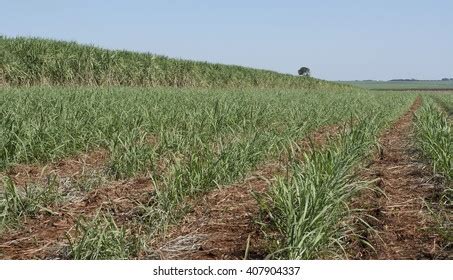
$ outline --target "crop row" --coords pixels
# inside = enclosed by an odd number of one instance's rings
[[[449,120],[448,113],[449,105],[453,103],[452,96],[446,96],[444,98],[437,96],[433,98],[426,98],[426,103],[419,111],[416,116],[416,128],[417,142],[420,149],[423,153],[430,161],[433,167],[433,172],[442,176],[446,182],[446,188],[445,193],[450,202],[453,197],[453,186],[451,185],[453,180],[453,126],[451,120]],[[448,101],[448,97],[450,98],[450,104]],[[447,110],[442,110],[442,107]]]
[[[361,94],[288,91],[218,91],[121,89],[57,89],[39,88],[19,89],[9,88],[0,92],[2,122],[2,165],[5,170],[19,163],[36,163],[53,161],[82,152],[97,149],[107,149],[109,156],[105,171],[112,180],[144,174],[152,178],[155,192],[152,202],[138,206],[140,210],[135,218],[136,222],[146,226],[147,236],[153,236],[184,214],[184,202],[189,197],[198,196],[217,186],[229,184],[239,180],[263,161],[287,153],[293,153],[300,149],[297,144],[306,134],[320,126],[356,119],[372,122],[378,114],[383,125],[401,114],[412,102],[413,96],[394,94]],[[55,202],[64,203],[64,193],[57,195],[34,188],[32,193],[27,194],[16,188],[7,180],[0,204],[3,220],[13,226],[25,215],[33,215],[37,209],[49,209]],[[106,213],[99,213],[97,223],[81,226],[81,235],[90,237],[70,241],[74,258],[124,258],[122,254],[101,255],[93,253],[92,244],[101,244],[92,232],[92,228],[106,231],[103,236],[124,236],[119,246],[130,252],[130,242],[123,242],[127,236]],[[156,167],[161,160],[165,160],[168,164],[164,173]],[[56,200],[40,200],[33,197],[50,197]],[[55,190],[47,186],[42,186],[47,190]]]

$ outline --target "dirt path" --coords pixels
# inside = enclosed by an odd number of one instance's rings
[[[253,194],[265,193],[275,176],[283,173],[285,164],[276,162],[264,164],[248,178],[244,182],[219,188],[196,200],[191,203],[192,211],[186,215],[180,223],[170,229],[166,237],[156,245],[156,250],[162,259],[243,259],[248,251],[247,259],[261,259],[265,257],[266,253],[263,242],[263,237],[259,226],[256,222],[259,215],[259,206]],[[309,149],[311,145],[323,145],[330,135],[337,134],[342,127],[333,125],[321,128],[311,134],[298,144],[301,151]]]
[[[434,259],[439,250],[439,238],[432,230],[433,222],[426,210],[424,201],[433,194],[435,188],[430,182],[431,176],[428,168],[418,160],[411,135],[413,126],[413,113],[421,106],[421,98],[418,97],[408,112],[404,115],[388,130],[379,138],[382,146],[381,152],[376,156],[366,172],[365,178],[369,180],[376,180],[383,193],[368,194],[363,206],[376,218],[368,221],[378,231],[378,235],[374,234],[368,239],[375,248],[376,252],[362,252],[355,257],[362,259]]]

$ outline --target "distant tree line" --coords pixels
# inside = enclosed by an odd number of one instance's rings
[[[393,79],[389,81],[395,82],[399,82],[414,81],[418,81],[420,80],[412,79]]]
[[[409,82],[418,81],[422,82],[437,81],[439,80],[426,80],[410,79],[393,79],[388,81],[393,82]],[[453,78],[443,78],[440,80],[445,81],[453,81]]]

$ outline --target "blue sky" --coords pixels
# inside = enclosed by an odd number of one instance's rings
[[[175,57],[248,66],[295,74],[300,66],[310,66],[315,77],[332,80],[379,79],[403,78],[436,79],[453,76],[453,0],[414,1],[404,0],[383,0],[363,1],[341,0],[281,1],[191,0],[146,1],[46,0],[35,1],[15,0],[0,0],[1,13],[0,20],[0,34],[11,36],[35,36],[76,41],[114,49],[125,49],[149,52]]]

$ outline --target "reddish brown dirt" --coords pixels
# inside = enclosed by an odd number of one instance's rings
[[[367,239],[375,249],[375,251],[368,249],[358,250],[353,253],[354,258],[361,259],[433,259],[439,251],[439,237],[431,230],[434,224],[426,210],[424,201],[433,194],[434,187],[430,182],[431,177],[429,171],[423,164],[419,162],[417,154],[412,146],[411,136],[413,125],[413,114],[421,104],[421,99],[418,97],[408,112],[403,115],[395,124],[380,137],[381,151],[377,153],[368,168],[363,175],[366,180],[376,180],[378,186],[384,194],[380,192],[366,192],[353,203],[364,209],[377,219],[368,219],[369,224],[379,232],[370,235]]]
[[[104,164],[107,159],[108,153],[104,150],[97,150],[88,153],[84,153],[76,156],[63,159],[55,163],[51,163],[46,165],[29,165],[23,164],[17,165],[8,170],[4,175],[9,176],[17,186],[24,186],[31,183],[38,183],[46,180],[47,176],[54,175],[61,178],[68,177],[76,178],[81,175],[87,170],[91,170],[100,169]]]
[[[171,228],[163,241],[158,242],[156,249],[162,259],[244,259],[248,247],[247,259],[261,259],[265,257],[264,239],[259,226],[256,222],[259,215],[259,206],[253,194],[262,194],[267,190],[273,179],[284,171],[284,159],[283,164],[275,163],[269,163],[261,167],[250,177],[241,183],[219,188],[196,200],[191,203],[192,211],[185,216],[181,223]],[[308,137],[298,143],[300,150],[305,152],[309,147],[323,145],[330,136],[340,132],[340,126],[333,125],[324,127],[314,132]]]
[[[114,216],[116,221],[120,224],[132,218],[136,202],[146,203],[151,198],[152,184],[150,180],[145,178],[138,178],[128,181],[112,182],[109,186],[98,189],[88,193],[86,197],[78,201],[63,205],[52,209],[53,214],[45,213],[41,213],[35,217],[26,219],[19,230],[5,233],[0,236],[0,258],[5,259],[36,259],[59,258],[62,250],[67,242],[65,234],[72,230],[78,218],[82,215],[88,217],[94,215],[98,209],[108,209]]]

